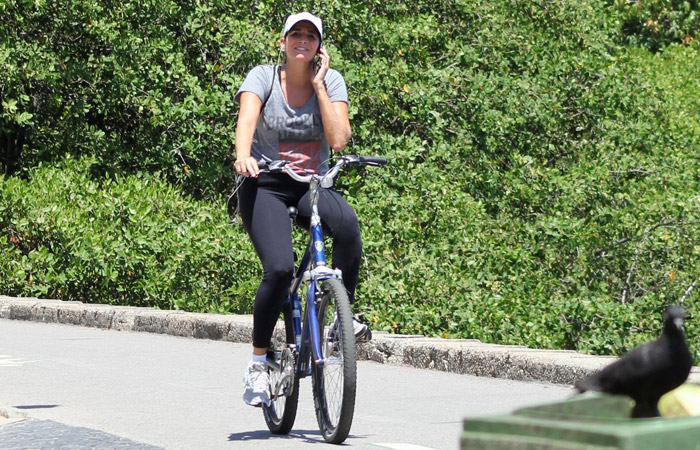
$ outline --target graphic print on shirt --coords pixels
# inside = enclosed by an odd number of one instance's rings
[[[279,132],[278,137],[279,146],[278,153],[280,159],[290,161],[290,167],[296,172],[301,174],[317,172],[321,164],[321,151],[322,129],[320,115],[316,114],[305,114],[300,116],[287,119],[283,127],[278,128]]]
[[[316,172],[321,163],[320,156],[320,151],[321,145],[320,141],[300,142],[289,141],[285,142],[280,141],[279,146],[279,155],[280,159],[290,161],[290,167],[296,172],[302,174]]]

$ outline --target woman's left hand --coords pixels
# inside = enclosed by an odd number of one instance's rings
[[[324,46],[321,46],[317,54],[318,62],[315,66],[314,70],[312,74],[312,83],[316,91],[320,87],[324,87],[323,83],[327,72],[330,66],[330,55]]]

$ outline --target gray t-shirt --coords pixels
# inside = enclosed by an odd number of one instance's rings
[[[263,65],[254,68],[250,71],[236,95],[235,99],[238,103],[242,92],[253,92],[265,103],[257,124],[250,154],[258,160],[264,155],[272,159],[289,160],[292,168],[299,173],[325,173],[328,169],[328,162],[330,155],[329,146],[325,138],[318,99],[315,92],[304,106],[297,108],[288,104],[281,88],[279,74],[279,66]],[[342,74],[329,68],[324,80],[331,102],[342,101],[348,103],[347,90]]]

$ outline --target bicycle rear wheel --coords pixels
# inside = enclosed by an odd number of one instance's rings
[[[269,406],[263,405],[263,412],[266,423],[270,431],[275,434],[287,434],[292,429],[296,416],[299,392],[299,380],[295,372],[296,350],[293,350],[294,334],[291,305],[285,305],[282,314],[283,322],[278,322],[274,332],[270,350],[268,352],[268,359],[279,365],[279,369],[270,368],[271,401]],[[281,326],[285,329],[280,330]]]
[[[345,288],[340,280],[325,280],[321,285],[321,300],[318,305],[319,325],[321,330],[322,350],[325,363],[321,366],[312,364],[312,379],[315,407],[318,424],[324,438],[329,443],[340,444],[348,437],[353,418],[356,392],[356,350],[350,305]]]

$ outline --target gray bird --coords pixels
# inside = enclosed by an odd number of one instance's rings
[[[664,312],[664,326],[661,336],[656,340],[639,346],[620,359],[588,377],[576,382],[575,386],[580,392],[593,391],[629,396],[636,402],[631,414],[632,418],[659,417],[658,402],[662,395],[674,389],[684,383],[688,376],[693,362],[693,358],[685,341],[682,327],[685,316],[681,306],[671,306]]]

